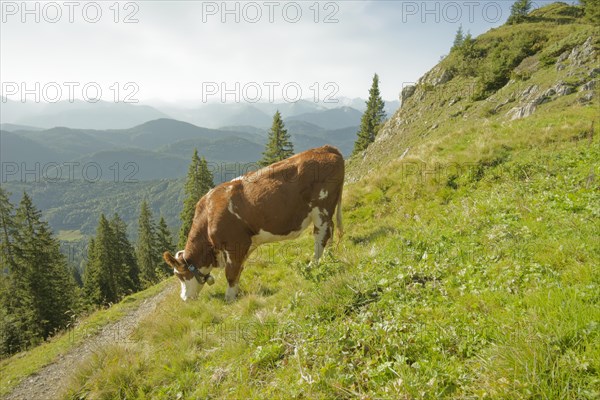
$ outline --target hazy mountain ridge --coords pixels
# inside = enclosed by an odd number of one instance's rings
[[[23,130],[46,129],[61,126],[77,129],[94,129],[98,130],[117,129],[128,129],[152,120],[164,118],[178,120],[206,128],[215,129],[225,126],[251,126],[261,129],[270,127],[274,113],[279,110],[284,119],[295,117],[305,114],[315,114],[315,116],[332,124],[323,128],[333,129],[358,124],[344,121],[342,126],[326,120],[335,117],[336,109],[353,109],[361,113],[366,109],[365,100],[360,98],[350,99],[341,97],[330,103],[314,102],[309,100],[248,103],[240,102],[236,103],[206,102],[194,106],[178,105],[163,103],[159,106],[152,106],[139,103],[115,103],[104,101],[92,103],[80,100],[49,103],[27,101],[23,102],[11,100],[3,97],[0,110],[0,118],[3,130]],[[395,100],[386,102],[386,111],[389,115],[398,108],[399,102]],[[326,117],[318,115],[325,112]]]
[[[0,130],[11,132],[22,130],[23,131],[35,131],[44,130],[43,128],[35,127],[27,125],[22,125],[7,123],[0,123]]]
[[[103,101],[93,102],[87,102],[82,100],[68,101],[61,101],[54,103],[19,102],[3,98],[0,110],[0,120],[4,123],[8,123],[33,126],[45,129],[62,126],[80,129],[125,129],[151,120],[170,117],[168,115],[150,106],[121,102],[116,103]]]
[[[343,106],[345,107],[336,108],[318,112],[305,113],[294,116],[284,118],[284,122],[293,121],[300,121],[307,122],[328,130],[344,128],[360,125],[360,121],[362,114],[361,112],[353,108]]]
[[[133,163],[137,169],[134,177],[139,180],[178,178],[186,174],[188,162],[195,147],[209,162],[244,163],[256,162],[260,159],[269,129],[246,126],[237,131],[235,127],[216,129],[204,128],[183,121],[161,118],[126,129],[95,130],[58,127],[44,130],[4,132],[0,136],[0,152],[3,162],[15,163],[29,169],[37,163],[76,163],[80,169],[90,164],[98,164],[101,171],[99,179],[113,179],[116,173],[109,170]],[[338,146],[348,156],[357,128],[351,127],[342,131],[330,130],[301,120],[290,122],[289,131],[296,146],[296,152],[328,143]],[[21,180],[21,174],[10,174],[8,180]],[[313,114],[301,114],[300,119],[310,119]],[[53,172],[47,176],[62,176]],[[349,112],[355,118],[356,110]],[[84,178],[84,172],[75,175]],[[328,114],[336,111],[324,110]]]

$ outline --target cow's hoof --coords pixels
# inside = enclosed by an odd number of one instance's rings
[[[238,289],[237,287],[228,287],[226,293],[225,297],[225,301],[228,303],[230,303],[236,300]]]

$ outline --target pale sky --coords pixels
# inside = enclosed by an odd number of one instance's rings
[[[13,100],[20,100],[23,88],[35,91],[38,82],[42,99],[68,100],[70,84],[75,98],[82,98],[83,86],[87,84],[88,95],[93,97],[96,89],[100,88],[103,100],[124,99],[127,95],[144,103],[170,102],[175,105],[193,102],[219,100],[227,89],[225,100],[232,101],[249,99],[263,101],[300,97],[323,101],[328,95],[367,98],[373,73],[379,73],[381,94],[385,100],[396,100],[403,86],[416,80],[448,53],[459,25],[475,36],[506,22],[512,1],[311,1],[290,2],[278,1],[163,1],[99,2],[28,2],[24,10],[22,1],[3,1],[1,5],[0,48],[0,75],[2,94]],[[550,1],[537,1],[534,6],[544,5]]]

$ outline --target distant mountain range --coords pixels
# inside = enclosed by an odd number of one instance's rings
[[[284,122],[297,121],[307,122],[325,129],[336,129],[359,126],[362,112],[352,108],[344,106],[344,107],[325,110],[324,111],[310,112],[284,118]]]
[[[0,103],[0,122],[7,123],[32,126],[42,128],[51,128],[59,126],[81,129],[125,129],[151,120],[168,117],[168,115],[150,106],[127,103],[115,103],[100,101],[94,103],[78,100],[73,102],[63,101],[52,103],[19,102],[1,98]]]
[[[29,131],[33,127],[49,129],[60,126],[78,129],[127,129],[149,121],[164,118],[174,119],[203,127],[216,129],[226,126],[250,126],[260,128],[268,128],[271,124],[273,114],[279,109],[284,119],[301,119],[313,123],[327,129],[335,129],[358,125],[356,116],[365,111],[365,100],[358,98],[353,99],[345,98],[336,99],[338,103],[317,103],[303,99],[293,103],[286,102],[272,103],[207,103],[189,107],[164,104],[159,107],[129,103],[115,103],[103,101],[92,103],[77,100],[73,102],[63,101],[52,103],[18,102],[1,97],[0,102],[0,120],[3,130],[13,131],[16,124]],[[399,106],[399,101],[386,102],[386,113],[391,116]]]
[[[169,119],[158,119],[127,129],[117,129],[101,130],[58,127],[42,130],[24,130],[20,127],[5,126],[14,131],[0,130],[0,157],[5,165],[2,180],[19,180],[23,181],[67,179],[131,181],[185,177],[194,147],[211,163],[217,181],[222,181],[220,169],[231,168],[231,164],[243,164],[254,163],[261,158],[267,136],[267,129],[248,127],[232,127],[224,129],[212,129],[199,127],[185,122]],[[299,119],[288,121],[288,129],[297,152],[329,143],[337,146],[347,155],[351,152],[358,127],[352,126],[339,129],[327,129]]]

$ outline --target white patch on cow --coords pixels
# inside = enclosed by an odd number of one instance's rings
[[[233,287],[228,287],[226,291],[225,299],[227,302],[231,302],[235,300],[237,296],[239,289],[237,282]]]
[[[231,182],[242,180],[244,178],[243,176],[239,176],[231,180]]]
[[[327,222],[327,218],[325,218],[328,214],[326,210],[315,207],[311,212],[313,223],[317,231],[314,235],[314,257],[313,262],[317,265],[323,253],[324,249],[324,240],[328,232],[329,226]]]
[[[231,200],[229,200],[228,205],[228,211],[232,214],[236,216],[239,220],[242,220],[241,216],[234,211],[234,209],[233,204]]]
[[[252,236],[252,246],[256,247],[257,246],[262,244],[294,239],[300,236],[303,231],[307,228],[311,221],[311,214],[309,214],[302,222],[299,230],[291,232],[285,235],[277,235],[261,229],[257,235]]]
[[[328,192],[326,190],[322,189],[319,194],[319,200],[323,200],[324,199],[328,196]]]
[[[199,283],[195,277],[190,278],[192,279],[186,280],[187,279],[180,280],[181,290],[180,297],[185,301],[196,298],[203,285]],[[188,263],[184,257],[184,250],[181,250],[176,253],[175,258],[182,261],[186,264]],[[208,275],[213,268],[212,266],[204,267],[199,267],[198,270],[204,275]],[[175,274],[180,274],[175,267],[173,270]]]
[[[181,285],[181,291],[180,296],[185,302],[189,299],[194,299],[197,297],[200,290],[202,286],[195,278],[191,278],[193,279],[180,281]]]

